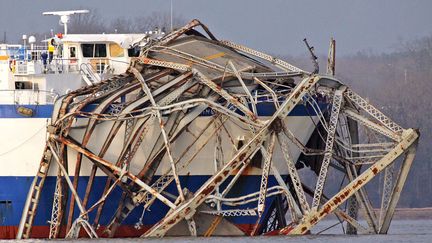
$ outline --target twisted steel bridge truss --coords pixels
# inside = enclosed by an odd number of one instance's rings
[[[329,215],[336,214],[347,234],[366,233],[387,233],[402,189],[414,158],[419,135],[416,130],[402,128],[351,89],[332,77],[309,73],[284,61],[246,47],[226,41],[218,41],[208,29],[196,19],[187,25],[157,40],[151,40],[143,47],[141,56],[133,60],[127,72],[70,93],[57,100],[48,130],[48,139],[40,167],[30,189],[22,217],[17,238],[30,238],[47,175],[56,176],[55,190],[53,194],[49,238],[113,237],[134,210],[143,210],[135,228],[141,237],[160,237],[173,234],[204,236],[220,235],[305,234],[313,231],[316,224]],[[377,213],[368,195],[377,189],[364,186],[375,178],[375,184],[382,183],[381,204]],[[258,178],[256,183],[243,192],[238,184],[251,174]],[[207,172],[208,176],[192,189],[187,183],[187,179]],[[161,214],[155,223],[143,228],[147,216],[158,209]],[[303,123],[313,124],[306,131],[292,125],[296,117]],[[246,227],[239,227],[234,219],[245,218],[255,222]],[[94,184],[98,177],[106,179],[102,189],[95,189]],[[337,175],[344,179],[338,188],[331,179]],[[300,116],[291,116],[296,108],[307,111]],[[304,175],[308,167],[315,172],[314,177]],[[107,210],[106,205],[114,202],[116,210]],[[272,112],[263,114],[263,107],[271,107]],[[200,25],[208,37],[195,30]],[[78,183],[83,174],[87,179],[85,184]],[[103,217],[110,219],[106,225],[100,221]],[[367,226],[358,221],[366,218]],[[384,180],[376,179],[381,172]]]

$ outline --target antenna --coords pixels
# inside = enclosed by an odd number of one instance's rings
[[[335,64],[336,46],[336,42],[333,37],[332,39],[331,37],[329,51],[328,55],[327,66],[327,74],[333,76],[335,76]]]
[[[318,58],[317,57],[314,53],[314,47],[309,45],[309,43],[308,43],[306,38],[305,37],[303,41],[305,42],[305,43],[310,53],[312,61],[314,64],[315,70],[314,68],[313,74],[318,74],[319,72],[319,65],[317,61]]]
[[[173,29],[173,1],[171,0],[170,3],[170,30],[172,33]]]
[[[53,15],[60,16],[60,21],[61,25],[64,25],[64,33],[66,36],[67,32],[67,25],[69,21],[70,17],[70,15],[76,14],[80,14],[89,13],[89,10],[71,10],[69,11],[57,11],[47,12],[43,12],[43,15]]]

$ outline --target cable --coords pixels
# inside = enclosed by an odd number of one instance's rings
[[[2,153],[0,153],[0,156],[2,156],[11,152],[15,150],[23,145],[29,141],[34,137],[41,131],[47,127],[45,125],[41,128],[35,133],[30,137],[26,139],[26,140],[14,147],[10,149],[9,150]]]

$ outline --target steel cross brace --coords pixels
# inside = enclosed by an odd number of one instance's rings
[[[176,167],[174,163],[174,160],[172,156],[170,144],[168,140],[168,137],[166,131],[164,127],[164,122],[163,122],[161,113],[157,110],[156,113],[158,119],[160,124],[160,131],[163,137],[166,149],[166,153],[169,159],[170,164],[172,169],[172,171],[176,184],[181,201],[185,200],[181,186],[180,179],[179,179]],[[153,107],[158,107],[158,105],[154,99],[151,93],[151,91],[147,85],[146,82],[139,71],[134,68],[131,68],[131,70],[137,79],[140,81],[144,91],[149,98],[151,102]]]
[[[405,183],[410,169],[412,164],[415,157],[417,145],[417,140],[416,143],[409,148],[400,170],[394,186],[392,193],[390,197],[390,201],[388,203],[386,214],[385,214],[381,225],[378,233],[382,234],[386,234],[390,226],[391,220],[392,218],[403,187]]]
[[[268,183],[268,178],[272,160],[272,157],[275,145],[276,138],[276,134],[272,133],[270,141],[270,143],[266,152],[267,156],[263,156],[264,158],[264,165],[262,169],[262,176],[260,186],[259,196],[257,210],[258,208],[258,213],[259,217],[261,217],[264,211],[265,207],[265,203],[267,191]]]
[[[137,205],[142,204],[144,209],[147,209],[151,206],[155,199],[156,198],[147,191],[138,193],[134,198],[126,202],[122,210],[118,211],[118,215],[112,219],[110,223],[107,227],[107,232],[109,232],[109,235],[113,235],[117,227],[129,214]],[[205,141],[201,141],[204,136],[202,136],[205,132],[209,132],[207,128],[211,127],[215,120],[210,121],[207,125],[201,132],[197,138],[193,141],[179,158],[175,162],[179,169],[180,170],[190,163],[190,162],[198,153],[209,140],[223,124],[227,120],[225,117],[221,125],[216,127],[210,131]],[[160,193],[174,180],[173,176],[170,174],[171,170],[169,169],[150,186]],[[192,157],[182,165],[180,165],[180,158],[186,158],[188,157]]]
[[[365,117],[350,109],[344,109],[344,111],[343,111],[347,116],[356,121],[373,130],[385,136],[390,138],[395,141],[399,141],[398,140],[400,136],[396,133],[383,126],[382,125],[372,121],[369,119]]]
[[[316,211],[320,203],[321,198],[328,173],[328,167],[330,163],[332,158],[334,142],[336,130],[339,118],[339,113],[342,105],[343,97],[343,93],[346,88],[345,86],[341,86],[337,91],[336,89],[333,99],[327,137],[326,142],[325,152],[319,175],[317,181],[312,203],[312,210]]]
[[[392,164],[385,169],[384,173],[383,188],[381,201],[381,205],[379,219],[379,224],[381,225],[383,221],[384,217],[384,215],[387,211],[388,206],[393,187],[394,177],[394,164]]]
[[[253,121],[256,121],[257,119],[256,115],[252,112],[238,100],[234,97],[232,96],[225,90],[211,80],[199,71],[195,69],[193,69],[193,73],[200,81],[206,85],[215,92],[222,96],[222,97],[240,110]]]
[[[335,210],[350,197],[379,173],[392,163],[417,141],[419,136],[415,130],[411,129],[403,130],[401,141],[388,153],[381,159],[374,164],[352,181],[348,185],[335,195],[316,212],[311,212],[304,217],[300,224],[293,226],[289,226],[284,228],[279,231],[280,234],[304,234],[320,221],[322,219]]]
[[[173,212],[166,216],[141,237],[163,237],[167,231],[181,220],[185,218],[191,218],[191,215],[200,204],[204,202],[205,198],[211,193],[227,178],[232,171],[236,169],[242,164],[244,160],[248,158],[264,140],[268,133],[268,129],[262,128],[258,134],[239,150],[235,156],[217,173],[213,176],[196,192],[194,197],[177,207],[173,211]]]
[[[230,161],[225,164],[225,166],[198,189],[193,198],[186,201],[175,209],[169,214],[147,231],[142,237],[163,237],[169,229],[185,218],[191,218],[191,215],[199,205],[205,201],[206,197],[214,191],[216,187],[223,183],[230,173],[232,171],[238,168],[246,159],[252,155],[255,150],[259,147],[267,136],[269,132],[270,125],[277,120],[284,119],[288,114],[300,101],[306,92],[314,86],[321,78],[320,76],[313,76],[304,79],[299,83],[287,99],[275,113],[272,117],[262,128],[258,130],[256,134],[248,143],[243,146]]]
[[[148,191],[156,197],[162,202],[171,208],[175,208],[175,206],[172,202],[148,185],[143,182],[138,178],[132,174],[128,171],[125,171],[102,158],[96,155],[87,149],[81,147],[72,141],[67,138],[55,135],[51,135],[52,139],[54,139],[59,142],[83,154],[90,159],[90,161],[98,163],[113,171],[114,173],[119,174],[124,173],[127,177],[145,190]]]
[[[233,43],[233,42],[223,40],[219,42],[226,46],[227,46],[239,51],[258,57],[271,62],[281,68],[287,71],[291,71],[296,72],[303,73],[307,74],[307,72],[284,61],[276,58],[267,54],[260,52],[242,45]]]
[[[278,136],[278,140],[285,160],[288,168],[288,172],[292,181],[294,189],[298,199],[299,199],[300,206],[303,212],[303,214],[306,214],[310,209],[309,205],[306,199],[305,193],[303,188],[301,185],[301,181],[294,163],[291,158],[288,147],[288,143],[286,137],[280,134]]]
[[[350,89],[347,89],[346,93],[345,91],[345,96],[347,97],[357,105],[367,112],[368,113],[373,117],[379,121],[385,126],[393,132],[399,134],[403,131],[403,128],[398,125],[376,108],[367,101],[357,94]]]

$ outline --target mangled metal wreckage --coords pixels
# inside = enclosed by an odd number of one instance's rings
[[[399,197],[414,157],[419,134],[416,130],[402,128],[333,76],[324,76],[308,72],[268,55],[228,41],[218,41],[200,21],[194,20],[184,27],[168,34],[161,39],[151,40],[142,48],[140,57],[133,60],[127,72],[88,87],[73,91],[57,100],[48,131],[48,139],[39,170],[30,189],[18,232],[18,238],[41,237],[160,237],[168,235],[192,235],[196,236],[305,234],[310,233],[319,221],[331,214],[337,215],[347,234],[366,233],[387,233]],[[384,174],[381,206],[377,215],[368,196],[367,184],[380,173]],[[338,191],[329,194],[327,187],[335,187],[325,181],[339,173],[344,179]],[[33,222],[36,217],[44,217],[50,230],[37,231]],[[47,177],[55,177],[55,187],[43,190]],[[303,178],[305,170],[315,172],[311,182]],[[37,207],[52,208],[51,211],[37,211]],[[368,224],[358,222],[361,214]],[[200,26],[205,31],[201,33],[194,29]]]

